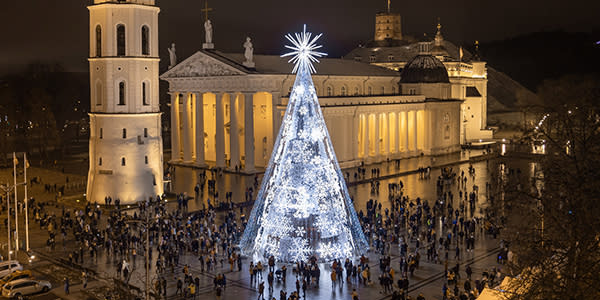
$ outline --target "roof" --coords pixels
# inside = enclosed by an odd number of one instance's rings
[[[375,56],[375,62],[390,62],[389,59],[390,56],[394,58],[393,61],[400,62],[407,62],[419,54],[419,44],[416,42],[412,43],[404,42],[406,43],[390,46],[370,47],[358,47],[354,49],[342,58],[349,60],[354,60],[358,57],[360,57],[362,62],[370,63],[370,57]],[[459,47],[446,40],[443,40],[441,46],[442,49],[446,51],[449,59],[458,61],[459,57]],[[463,48],[463,61],[467,61],[471,60],[472,54]],[[438,50],[435,46],[432,50]]]
[[[450,83],[447,70],[442,62],[438,59],[431,55],[418,55],[411,60],[411,61],[407,63],[402,72],[400,83]]]
[[[256,67],[253,69],[245,68],[242,63],[246,60],[244,54],[240,53],[224,53],[217,51],[204,51],[211,56],[245,71],[250,73],[267,74],[290,74],[293,68],[293,64],[289,63],[287,58],[283,58],[277,55],[263,55],[257,54],[252,57]],[[357,76],[399,76],[398,72],[382,67],[362,63],[351,60],[347,60],[334,58],[320,58],[318,63],[314,65],[319,75]]]

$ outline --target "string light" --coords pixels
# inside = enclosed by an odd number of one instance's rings
[[[279,261],[290,262],[309,259],[313,256],[321,261],[350,258],[364,254],[369,247],[349,195],[324,121],[310,73],[316,71],[311,63],[318,62],[317,58],[327,54],[315,50],[323,47],[315,43],[321,35],[311,38],[313,34],[307,33],[305,25],[303,32],[285,36],[294,45],[285,47],[293,51],[281,57],[293,56],[289,61],[295,64],[293,71],[297,74],[280,130],[254,206],[240,243],[241,252],[257,261],[273,256]]]

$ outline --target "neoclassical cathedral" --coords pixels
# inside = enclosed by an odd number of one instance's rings
[[[352,51],[342,59],[324,58],[316,65],[317,71],[313,78],[323,113],[340,165],[346,167],[420,155],[436,155],[459,151],[461,145],[472,141],[491,140],[492,132],[486,128],[487,88],[487,75],[486,64],[475,56],[464,57],[461,50],[443,39],[440,24],[434,40],[424,37],[419,40],[401,35],[400,16],[389,11],[376,15],[375,35],[373,41]],[[172,163],[180,165],[218,167],[250,173],[266,168],[281,123],[295,77],[286,59],[272,55],[249,55],[242,53],[224,53],[216,49],[202,49],[165,72],[160,78],[169,82],[171,127]]]

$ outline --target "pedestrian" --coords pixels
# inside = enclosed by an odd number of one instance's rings
[[[258,292],[259,294],[257,299],[265,300],[264,299],[264,281],[261,281],[258,288]]]
[[[83,289],[86,289],[88,281],[87,278],[87,274],[84,270],[84,272],[82,272],[82,281]]]
[[[69,279],[66,277],[64,277],[64,291],[66,295],[69,295],[70,294],[69,289],[70,288]]]

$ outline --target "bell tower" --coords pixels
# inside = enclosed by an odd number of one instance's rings
[[[394,40],[402,40],[401,19],[401,15],[398,13],[391,13],[391,0],[387,0],[387,8],[386,12],[376,14],[375,30],[374,41],[382,41],[387,39]]]
[[[91,98],[89,155],[89,168],[87,188],[87,199],[91,202],[104,203],[105,197],[110,196],[114,200],[118,198],[122,204],[133,203],[163,194],[163,159],[160,111],[159,104],[159,81],[158,16],[160,9],[155,6],[155,0],[94,0],[92,5],[88,6],[90,17],[89,65]]]

